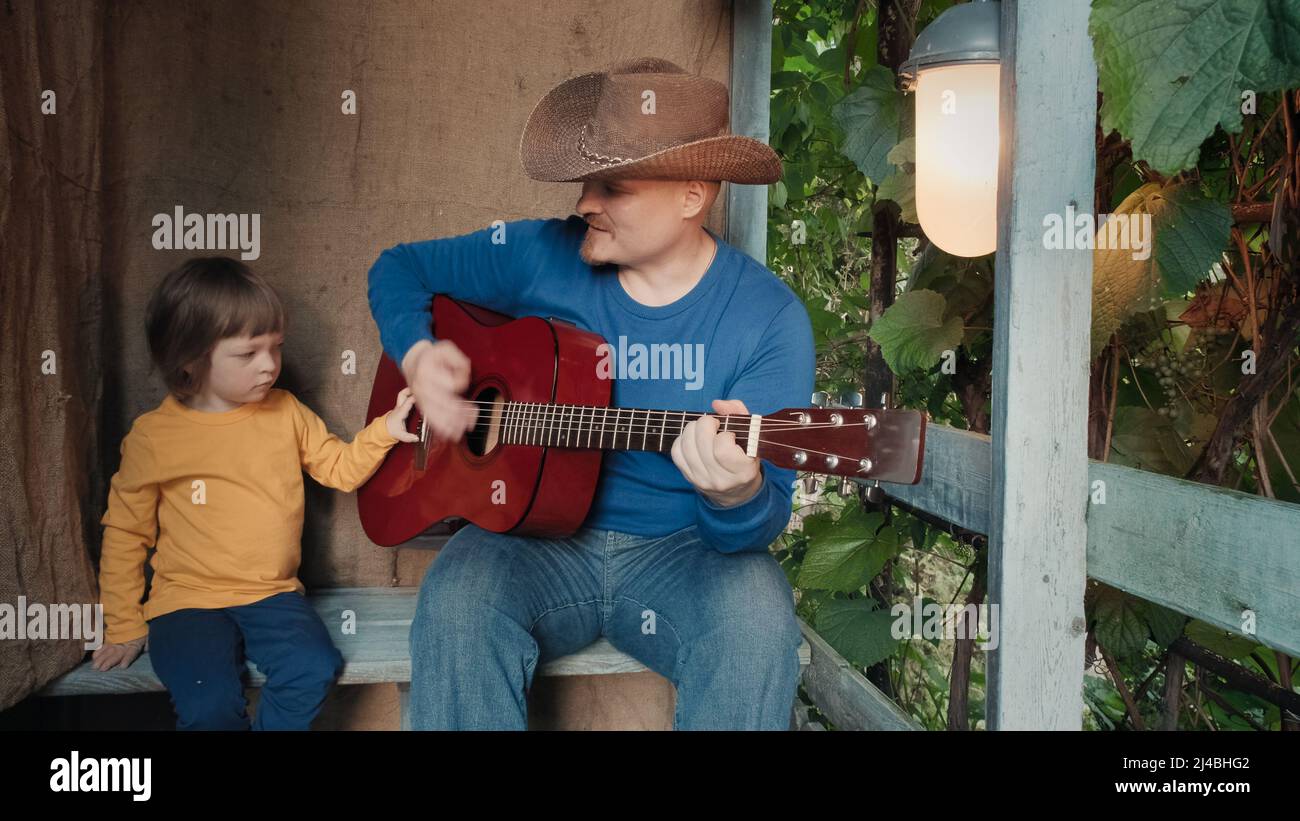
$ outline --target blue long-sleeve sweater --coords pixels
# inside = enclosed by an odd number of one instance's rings
[[[588,266],[578,254],[587,223],[576,214],[566,219],[517,220],[458,236],[400,244],[383,251],[369,271],[369,300],[385,352],[398,364],[417,340],[432,339],[429,310],[434,293],[441,293],[512,316],[553,316],[598,334],[611,346],[612,406],[711,412],[713,399],[741,399],[751,413],[768,414],[786,407],[806,407],[813,387],[815,356],[810,320],[796,294],[765,267],[709,231],[719,245],[711,266],[691,291],[669,305],[650,307],[633,300],[618,280],[616,265]],[[752,499],[727,509],[715,505],[686,480],[667,453],[610,450],[604,454],[601,477],[585,526],[656,537],[696,524],[702,538],[722,553],[767,549],[789,522],[795,472],[763,462],[764,485]],[[679,359],[689,367],[703,354],[699,373],[688,367],[652,378],[628,365],[641,360],[653,343],[680,344],[685,355]]]

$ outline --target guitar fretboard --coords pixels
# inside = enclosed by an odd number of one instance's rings
[[[514,402],[504,403],[501,422],[501,436],[504,443],[569,448],[633,450],[668,452],[687,424],[708,414],[702,412]],[[737,446],[747,448],[751,415],[726,415],[721,418],[719,432],[735,432]]]

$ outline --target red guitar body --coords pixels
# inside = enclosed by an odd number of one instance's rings
[[[589,510],[599,477],[603,450],[526,447],[485,448],[482,438],[471,433],[452,443],[430,438],[426,447],[399,444],[390,451],[383,465],[358,492],[359,514],[368,537],[381,546],[391,546],[410,539],[439,521],[463,518],[487,530],[548,537],[567,536],[579,529]],[[497,400],[606,406],[610,401],[612,381],[598,378],[598,348],[605,340],[562,321],[532,316],[514,318],[439,295],[433,301],[433,334],[439,339],[451,339],[468,356],[472,368],[466,399],[483,403]],[[397,364],[384,354],[380,361],[367,414],[368,421],[388,412],[406,382]],[[418,435],[422,424],[417,408],[408,416],[408,430]]]

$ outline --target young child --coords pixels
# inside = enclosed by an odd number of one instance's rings
[[[171,695],[179,729],[249,729],[241,677],[245,653],[267,677],[251,729],[308,729],[342,668],[342,658],[322,621],[304,597],[304,586],[298,579],[304,511],[303,469],[321,484],[347,492],[367,481],[396,442],[419,440],[404,428],[414,401],[408,388],[397,396],[395,409],[376,419],[347,444],[329,432],[320,418],[288,392],[272,387],[281,370],[281,350],[288,319],[273,287],[234,258],[193,258],[165,276],[150,299],[146,322],[151,357],[170,392],[157,408],[138,417],[121,445],[122,465],[111,481],[99,573],[106,632],[105,644],[92,655],[97,670],[129,666],[147,642],[153,668]],[[156,545],[149,599],[141,605],[147,548]]]

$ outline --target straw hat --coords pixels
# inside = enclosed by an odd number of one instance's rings
[[[783,176],[779,157],[766,143],[730,133],[728,89],[719,82],[688,73],[675,64],[659,58],[645,57],[619,63],[604,71],[583,74],[561,83],[538,102],[527,120],[518,151],[526,173],[535,180],[557,182],[623,178],[723,180],[746,184],[771,184]],[[646,91],[654,91],[652,109]]]

